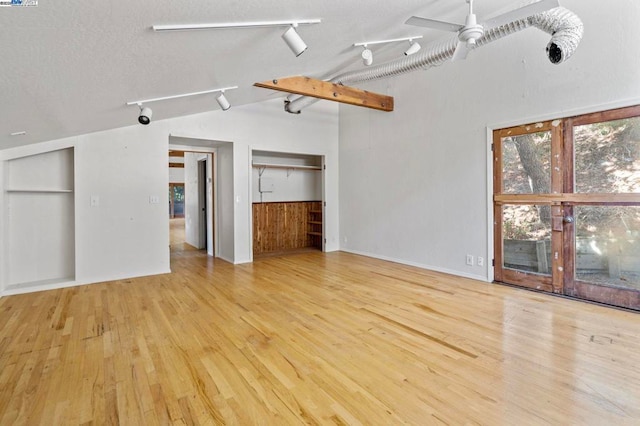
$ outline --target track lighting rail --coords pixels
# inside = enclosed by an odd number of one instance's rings
[[[302,19],[300,20],[265,21],[249,22],[221,23],[182,24],[158,25],[153,25],[152,28],[155,31],[179,31],[194,30],[217,29],[240,28],[270,27],[277,26],[291,26],[317,24],[321,23],[321,19]]]
[[[180,98],[199,95],[219,92],[219,94],[216,98],[216,101],[223,111],[227,111],[231,105],[224,95],[225,90],[237,89],[239,86],[229,86],[231,87],[226,87],[202,91],[175,95],[134,101],[126,102],[127,106],[137,105],[140,110],[138,118],[138,122],[143,125],[150,125],[153,112],[150,107],[144,107],[143,104],[159,101]]]
[[[223,92],[227,90],[237,89],[239,86],[231,86],[228,87],[188,93],[169,96],[147,99],[143,100],[133,101],[128,102],[125,104],[129,106],[134,105],[139,105],[159,101],[179,98],[199,95],[217,92]]]
[[[383,44],[397,42],[410,41],[417,40],[423,38],[422,34],[416,36],[399,38],[382,40],[373,41],[369,41],[354,43],[353,46],[356,47],[361,46],[365,46],[379,44]]]

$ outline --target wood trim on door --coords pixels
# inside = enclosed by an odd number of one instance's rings
[[[494,280],[542,291],[551,292],[555,288],[552,276],[544,275],[537,273],[512,269],[504,267],[504,240],[502,214],[503,206],[514,204],[543,205],[551,205],[557,196],[553,194],[503,194],[504,188],[502,169],[502,159],[503,155],[502,144],[502,138],[519,136],[531,133],[554,131],[553,122],[548,121],[529,125],[513,127],[494,131],[493,138],[493,154],[494,174],[493,178],[494,192]],[[556,185],[551,187],[561,192],[561,188]]]

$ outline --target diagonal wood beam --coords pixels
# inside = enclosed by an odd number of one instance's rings
[[[254,86],[264,88],[281,91],[328,100],[389,112],[394,110],[394,98],[390,96],[375,93],[347,86],[340,85],[320,80],[302,76],[290,77],[255,83]]]

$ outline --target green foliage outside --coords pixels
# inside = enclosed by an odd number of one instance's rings
[[[640,193],[640,118],[633,118],[574,127],[575,173],[575,193]],[[550,193],[551,159],[551,132],[540,132],[528,135],[506,138],[503,142],[503,174],[506,194]],[[640,235],[640,208],[627,206],[583,206],[576,209],[576,233],[578,238],[635,239]],[[551,230],[548,207],[507,206],[504,213],[504,231],[506,239],[528,239],[537,240],[550,238]]]

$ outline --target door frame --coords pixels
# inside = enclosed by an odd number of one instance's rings
[[[211,172],[211,184],[208,188],[207,192],[208,206],[210,206],[210,213],[208,216],[208,228],[210,228],[211,240],[207,239],[206,247],[207,255],[214,257],[218,257],[219,251],[219,232],[218,209],[219,205],[216,201],[218,196],[217,179],[217,174],[216,176],[218,156],[216,147],[202,147],[178,144],[173,143],[169,143],[169,151],[179,151],[187,153],[206,154],[210,155],[211,165],[209,169]],[[168,221],[166,226],[169,226]]]

